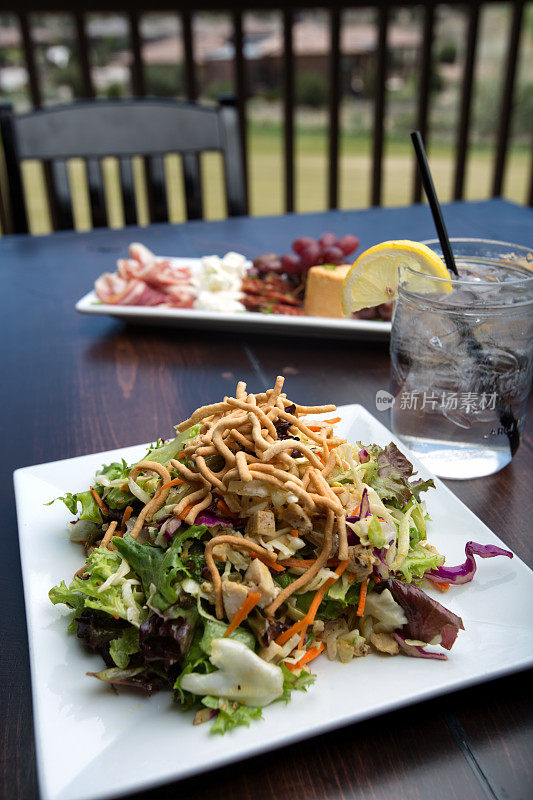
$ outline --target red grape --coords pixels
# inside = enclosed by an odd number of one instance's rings
[[[315,242],[315,243],[308,245],[300,255],[303,267],[307,269],[320,263],[322,254],[320,246]]]
[[[301,255],[303,251],[310,245],[315,244],[315,240],[311,237],[303,236],[293,241],[292,245],[292,249],[293,249],[295,253]]]
[[[335,246],[330,246],[325,248],[323,252],[323,256],[324,262],[328,264],[339,265],[344,262],[344,253],[339,247]]]
[[[332,233],[327,232],[322,234],[318,240],[318,242],[324,249],[333,246],[337,245],[337,236]]]
[[[394,303],[392,301],[387,303],[383,303],[377,306],[377,312],[379,317],[384,321],[391,321],[392,319],[393,311],[394,307]]]
[[[300,274],[303,269],[302,260],[298,255],[290,253],[285,255],[281,256],[281,264],[284,272],[288,274]]]
[[[254,265],[259,275],[263,274],[264,275],[270,272],[279,273],[283,271],[282,263],[280,259],[276,257],[277,258],[266,259],[259,261],[254,262]]]
[[[337,241],[337,245],[342,251],[344,255],[348,255],[354,252],[359,246],[359,240],[356,236],[348,234],[342,237]]]
[[[375,320],[378,316],[377,307],[368,307],[361,309],[352,316],[357,319],[366,320]]]

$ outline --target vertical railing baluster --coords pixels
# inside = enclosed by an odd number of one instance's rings
[[[201,178],[200,160],[197,154],[187,153],[182,158],[182,170],[185,195],[185,203],[188,219],[198,219],[203,217],[203,204]],[[183,44],[184,50],[185,80],[185,90],[186,98],[192,102],[197,101],[198,93],[194,55],[192,14],[189,10],[181,11]]]
[[[418,101],[416,127],[421,133],[427,148],[429,103],[430,97],[432,65],[432,46],[435,10],[433,5],[426,5],[424,11],[423,38],[420,65],[420,75]],[[419,169],[415,159],[414,167],[413,190],[413,202],[418,203],[422,200],[422,186]]]
[[[198,92],[197,89],[194,56],[192,30],[192,16],[190,11],[185,10],[181,12],[182,28],[182,32],[184,51],[185,83],[185,95],[188,100],[193,101],[197,99]]]
[[[371,199],[371,205],[377,206],[381,204],[382,192],[382,170],[385,116],[386,83],[387,71],[387,44],[388,10],[387,6],[383,5],[378,8],[378,30],[377,57],[375,75],[374,98],[373,133],[372,174]]]
[[[95,94],[92,78],[91,71],[89,53],[89,46],[88,39],[85,28],[85,18],[83,12],[77,10],[74,14],[74,20],[75,24],[78,48],[78,55],[81,71],[83,90],[85,98],[94,98]]]
[[[34,48],[27,14],[21,11],[18,15],[20,28],[22,39],[25,61],[29,79],[29,85],[31,98],[33,106],[37,108],[41,106],[42,101],[37,69],[35,61]]]
[[[245,69],[246,69],[243,47],[243,36],[242,11],[233,11],[234,62],[236,98],[239,122],[241,155],[244,173],[244,184],[246,203],[246,207],[248,207],[248,180],[247,157],[247,122],[246,111],[247,85]]]
[[[283,40],[284,44],[283,67],[284,121],[284,156],[285,178],[285,212],[289,213],[294,211],[294,69],[293,46],[293,11],[285,7],[283,11]]]
[[[137,11],[129,11],[129,17],[131,48],[133,57],[133,61],[131,67],[131,77],[132,91],[133,95],[139,97],[144,96],[145,91],[141,47],[141,40],[139,28],[139,16]]]
[[[492,196],[500,196],[502,191],[511,120],[514,88],[518,56],[518,52],[524,4],[523,0],[518,0],[514,4],[512,20],[509,35],[504,83],[502,91],[499,118],[496,155],[494,165],[492,188]]]
[[[479,14],[480,4],[476,2],[470,5],[466,42],[465,61],[462,77],[462,85],[461,100],[458,123],[457,150],[453,196],[455,200],[463,200],[466,163],[472,104],[473,84],[479,22]]]
[[[340,88],[341,66],[340,43],[340,12],[337,8],[330,11],[330,46],[329,69],[329,168],[328,203],[330,209],[336,209],[338,205],[339,159],[339,121],[341,93]]]
[[[35,59],[34,47],[27,13],[21,12],[18,15],[23,45],[24,55],[26,66],[28,72],[30,92],[32,103],[35,108],[40,108],[42,104],[42,98]],[[51,161],[43,161],[42,165],[51,223],[53,229],[57,229],[60,222],[57,209],[56,195],[52,165]]]
[[[529,177],[529,193],[527,197],[527,201],[528,206],[533,206],[533,154],[531,157],[531,173]]]

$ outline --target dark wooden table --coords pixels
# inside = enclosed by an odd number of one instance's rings
[[[171,434],[172,426],[199,405],[221,398],[242,377],[255,392],[271,385],[277,373],[286,373],[289,394],[306,402],[361,403],[386,423],[386,414],[375,411],[375,392],[389,385],[388,345],[295,338],[126,326],[114,319],[76,315],[74,305],[101,272],[111,270],[132,240],[142,241],[158,253],[191,256],[234,249],[252,257],[263,252],[286,252],[295,236],[354,232],[360,237],[362,248],[389,238],[430,238],[434,232],[427,207],[402,208],[193,223],[77,233],[61,233],[46,237],[13,236],[0,239],[0,270],[3,440],[0,481],[2,516],[0,650],[1,722],[1,798],[37,799],[27,643],[11,473],[17,467],[149,441]],[[250,761],[137,796],[138,800],[229,798],[233,800],[297,798],[301,800],[428,798],[480,798],[531,798],[533,789],[531,676],[522,673],[376,718]],[[496,476],[464,482],[448,482],[452,490],[526,562],[533,562],[531,474],[533,442],[531,424],[512,463]],[[533,211],[498,200],[452,204],[445,210],[451,235],[492,238],[533,245]]]

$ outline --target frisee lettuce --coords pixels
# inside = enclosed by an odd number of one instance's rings
[[[219,711],[210,728],[210,734],[224,734],[238,726],[244,726],[249,727],[253,720],[262,719],[262,709],[259,707],[251,707],[243,705],[237,702],[212,696],[205,696],[201,701],[204,706]]]

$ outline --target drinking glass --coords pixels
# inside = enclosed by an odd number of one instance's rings
[[[448,479],[466,479],[492,474],[507,465],[518,448],[524,426],[526,405],[531,385],[533,366],[533,249],[506,243],[476,239],[452,239],[451,243],[460,276],[449,280],[425,275],[407,267],[401,268],[398,294],[392,323],[391,346],[391,390],[394,400],[391,410],[391,429],[435,474]],[[428,241],[427,245],[442,257],[439,241]]]

